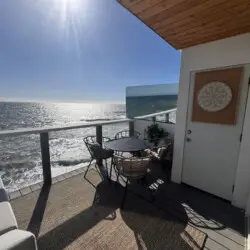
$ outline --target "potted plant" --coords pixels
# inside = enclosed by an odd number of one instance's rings
[[[149,126],[148,125],[147,132],[147,137],[148,141],[155,144],[156,147],[160,139],[162,139],[164,137],[168,136],[168,133],[166,132],[161,128],[159,126],[157,123],[154,123]]]

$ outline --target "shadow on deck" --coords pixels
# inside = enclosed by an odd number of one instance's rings
[[[153,171],[148,175],[147,182],[154,191],[156,200],[152,205],[148,199],[149,195],[147,190],[139,185],[130,187],[124,210],[119,210],[124,187],[113,182],[103,181],[94,170],[89,171],[88,176],[89,182],[84,179],[82,174],[70,178],[56,183],[50,188],[43,188],[11,201],[20,228],[32,231],[38,238],[39,249],[141,249],[203,249],[244,249],[245,240],[244,235],[244,213],[233,207],[228,203],[212,196],[186,186],[170,183],[170,174],[168,170],[162,171],[161,167],[155,166]]]
[[[166,183],[158,188],[155,205],[170,213],[175,215],[182,220],[188,217],[188,223],[206,233],[208,235],[204,249],[244,249],[245,245],[245,220],[244,211],[234,207],[228,202],[219,198],[183,184],[180,185],[170,182],[168,177],[170,173],[165,173],[165,175],[161,175],[161,171],[156,168],[152,176],[158,177],[165,176]],[[184,210],[180,209],[181,206]]]

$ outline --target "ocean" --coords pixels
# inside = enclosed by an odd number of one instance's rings
[[[103,121],[117,119],[121,119],[126,117],[126,108],[124,104],[84,103],[22,103],[0,102],[0,129],[4,130],[50,126],[61,126],[80,123],[87,123],[95,121]],[[12,191],[42,181],[42,170],[39,135],[25,135],[21,136],[6,137],[0,138],[0,174],[5,185],[8,191]],[[88,164],[90,157],[83,142],[83,138],[88,135],[95,135],[95,128],[85,128],[65,131],[53,132],[49,133],[52,171],[53,177],[73,170],[84,166]],[[119,124],[103,126],[103,136],[113,137],[119,130],[128,129],[128,124],[123,124]]]

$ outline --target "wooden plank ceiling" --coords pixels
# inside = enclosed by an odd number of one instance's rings
[[[177,49],[181,49],[204,43],[229,37],[245,33],[250,32],[250,0],[118,0],[121,4],[170,44]]]

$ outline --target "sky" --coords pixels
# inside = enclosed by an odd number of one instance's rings
[[[124,101],[126,86],[172,83],[179,81],[180,58],[180,52],[173,48],[128,11],[114,0],[0,0],[0,100],[10,99],[25,100],[87,101],[91,100],[106,101]]]

